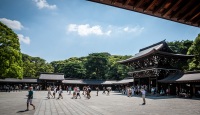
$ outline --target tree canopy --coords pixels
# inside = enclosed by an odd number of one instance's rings
[[[47,64],[45,60],[39,57],[32,57],[26,54],[22,54],[23,66],[24,72],[23,76],[26,77],[37,77],[39,76],[41,72],[45,72],[49,73],[53,72],[53,68],[54,69],[52,65],[48,63]]]
[[[0,21],[0,78],[4,78],[9,77],[22,79],[23,77],[22,59],[22,57],[20,49],[20,45],[18,37],[12,30],[2,23]]]
[[[124,56],[110,55],[109,53],[105,52],[101,53],[94,53],[87,55],[89,56],[77,58],[77,57],[70,58],[66,60],[62,61],[55,61],[51,62],[51,63],[54,68],[54,73],[64,73],[65,75],[65,77],[75,78],[84,79],[123,79],[123,78],[128,76],[127,73],[129,71],[129,67],[118,63],[116,62],[122,60],[132,57],[130,56]]]
[[[200,34],[198,34],[198,35],[189,49],[187,53],[188,54],[195,55],[195,57],[191,60],[190,61],[189,66],[189,70],[200,70]]]

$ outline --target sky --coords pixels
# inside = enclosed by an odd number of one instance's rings
[[[92,2],[85,0],[0,0],[0,21],[12,29],[18,36],[20,43],[21,52],[34,57],[39,57],[44,59],[49,62],[68,59],[72,57],[80,57],[87,56],[92,53],[108,52],[112,55],[133,55],[139,52],[139,49],[143,48],[163,40],[169,41],[194,40],[200,32],[200,28],[192,26],[186,25],[171,21],[147,15],[131,11],[110,6]]]

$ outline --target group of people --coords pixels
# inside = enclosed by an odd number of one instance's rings
[[[145,95],[146,97],[147,86],[145,85],[140,85],[142,86],[136,85],[138,86],[133,86],[131,87],[127,86],[123,88],[119,88],[119,91],[123,93],[121,94],[124,94],[128,96],[129,97],[131,97],[135,95],[136,94],[137,95],[141,94],[142,96],[143,101],[142,105],[145,105],[146,104]]]
[[[47,92],[48,90],[47,97],[49,100],[51,95],[53,99],[54,97],[54,100],[57,92],[58,94],[58,98],[56,99],[61,99],[59,98],[63,99],[62,92],[63,94],[62,87],[61,86],[57,87],[59,86],[54,86],[53,91],[53,96],[51,92],[52,89],[51,86],[47,87]]]
[[[59,94],[57,99],[63,99],[62,93],[63,93],[62,87],[61,86],[57,87],[59,86],[54,86],[53,89],[53,96],[51,92],[52,88],[50,85],[48,88],[47,86],[47,97],[49,100],[51,95],[52,98],[56,98],[56,93],[58,93]],[[27,107],[26,111],[30,110],[29,109],[29,105],[31,105],[35,110],[35,106],[32,102],[33,96],[33,87],[29,87],[29,89],[27,97],[28,97],[27,100]],[[91,94],[91,88],[88,86],[84,86],[83,89],[82,96],[83,94],[86,98],[90,99],[91,97],[90,92]],[[80,100],[81,98],[80,88],[78,87],[74,87],[73,90],[73,94],[72,99],[77,99],[79,96]],[[143,100],[143,104],[141,105],[145,105],[146,104],[145,97],[146,94],[145,87],[141,87],[140,91],[142,95]],[[103,87],[103,93],[101,94],[106,94],[106,90],[108,96],[111,90],[111,87],[106,87],[108,88]],[[132,93],[132,91],[130,87],[127,87],[127,92],[126,92],[129,97]],[[98,96],[99,89],[100,88],[96,87],[97,95],[95,96]],[[72,91],[71,90],[67,90],[67,92],[68,94],[68,91]],[[70,96],[71,92],[69,92],[69,93]]]
[[[11,92],[11,91],[15,92],[23,90],[22,89],[22,85],[2,85],[4,86],[0,86],[0,91]]]

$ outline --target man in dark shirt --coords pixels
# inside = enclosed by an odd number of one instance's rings
[[[33,105],[33,109],[35,109],[35,107],[32,103],[33,95],[33,87],[30,87],[28,93],[27,98],[28,96],[27,103],[27,109],[26,109],[28,112],[29,108],[29,102],[32,107]]]

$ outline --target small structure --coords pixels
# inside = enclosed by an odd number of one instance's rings
[[[41,83],[43,88],[46,89],[48,85],[49,86],[57,86],[62,85],[62,81],[64,80],[64,74],[62,73],[41,73],[39,79],[39,80]]]

